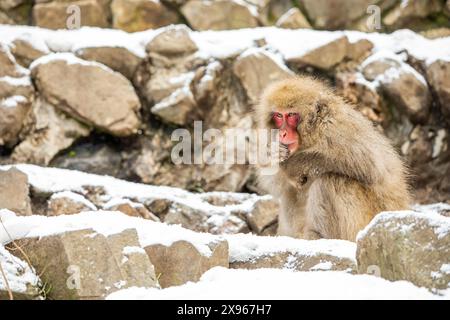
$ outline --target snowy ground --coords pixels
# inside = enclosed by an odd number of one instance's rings
[[[344,272],[332,271],[296,272],[288,270],[272,269],[241,270],[216,267],[205,273],[199,282],[186,284],[181,286],[162,289],[129,288],[111,294],[107,299],[175,299],[179,300],[192,299],[265,299],[275,300],[320,299],[444,299],[446,297],[437,297],[424,288],[419,288],[408,282],[404,281],[391,282],[371,275],[351,275]]]

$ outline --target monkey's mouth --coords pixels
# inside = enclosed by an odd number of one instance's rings
[[[291,153],[295,152],[298,149],[299,145],[297,141],[292,141],[294,142],[285,142],[281,143],[281,145],[284,149],[285,148]]]

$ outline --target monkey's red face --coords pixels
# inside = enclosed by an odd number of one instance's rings
[[[300,119],[300,114],[293,112],[281,112],[275,111],[272,115],[272,120],[275,126],[279,131],[280,142],[288,147],[290,154],[294,152],[298,149],[300,141],[299,140],[299,135],[297,131],[297,127],[299,123]]]

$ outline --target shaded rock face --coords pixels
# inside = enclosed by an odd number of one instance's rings
[[[449,246],[450,240],[450,219],[437,213],[420,213],[407,211],[399,213],[384,213],[374,219],[369,226],[358,235],[358,245],[357,256],[359,273],[365,273],[371,269],[377,268],[380,276],[393,281],[398,280],[407,280],[421,287],[425,287],[431,290],[447,289],[450,282],[450,274],[449,270],[450,262],[450,250]]]
[[[249,28],[258,26],[257,20],[250,10],[249,7],[237,1],[213,1],[209,2],[190,0],[181,8],[181,12],[193,28],[197,30],[223,30],[230,29]]]
[[[130,32],[142,31],[142,30],[158,28],[164,26],[177,23],[179,19],[177,13],[167,7],[161,1],[134,0],[112,0],[111,8],[112,12],[113,26],[115,28],[124,30]]]
[[[28,178],[25,174],[14,168],[12,168],[7,171],[0,170],[0,209],[8,209],[14,212],[19,215],[31,215],[31,208],[29,194]]]
[[[65,215],[76,214],[85,211],[94,211],[98,209],[95,206],[81,195],[71,192],[60,192],[52,195],[49,200],[48,207],[48,211],[45,213],[49,216]]]
[[[17,242],[27,254],[31,263],[42,276],[42,281],[51,284],[52,289],[48,294],[48,298],[59,299],[100,299],[110,293],[126,287],[134,286],[153,287],[158,286],[153,266],[143,250],[139,248],[138,238],[135,230],[126,230],[119,234],[112,235],[108,237],[98,234],[92,230],[87,230],[70,231],[62,234],[37,238],[22,239]],[[124,250],[128,247],[138,247],[138,250]],[[139,273],[142,277],[136,278]]]
[[[184,241],[178,241],[169,246],[166,246],[158,244],[145,247],[145,250],[155,267],[155,271],[157,275],[162,288],[184,284],[189,281],[198,281],[203,273],[216,266],[228,267],[228,245],[226,241],[222,241],[210,243],[209,246],[212,252],[210,256],[203,256],[191,243]]]

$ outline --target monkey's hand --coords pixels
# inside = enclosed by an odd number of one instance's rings
[[[289,157],[290,156],[290,152],[287,146],[281,143],[279,145],[279,162],[282,163],[286,161]]]
[[[327,171],[326,161],[322,155],[317,153],[297,152],[280,164],[280,167],[285,173],[292,182],[298,187],[304,186],[308,182],[310,182]]]

